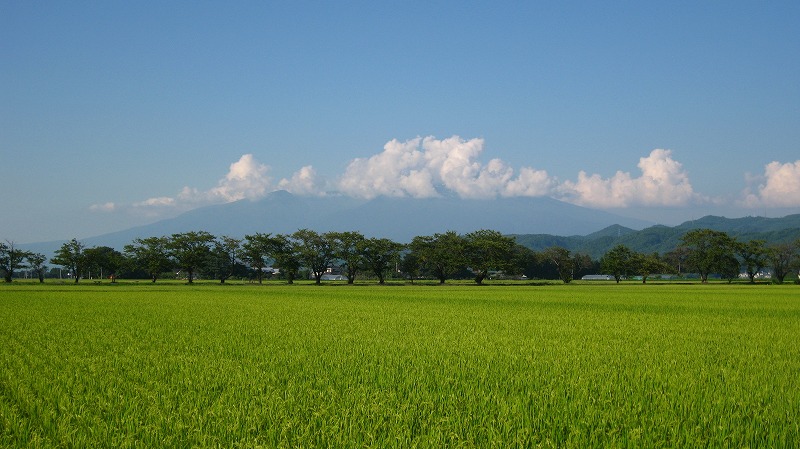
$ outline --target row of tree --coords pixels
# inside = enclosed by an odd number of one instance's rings
[[[730,281],[745,274],[750,283],[754,283],[757,276],[765,269],[771,269],[771,275],[774,282],[783,283],[788,273],[800,271],[800,239],[792,243],[768,244],[763,240],[740,241],[724,232],[707,229],[699,229],[686,232],[683,236],[679,246],[662,257],[658,254],[644,254],[633,251],[624,245],[618,245],[611,249],[601,258],[600,265],[604,273],[613,276],[617,282],[630,275],[638,275],[645,282],[651,273],[681,273],[687,268],[698,275],[703,283],[707,282],[710,275],[715,274]]]
[[[261,283],[270,266],[279,269],[281,277],[291,284],[301,272],[307,272],[318,284],[332,266],[339,267],[349,283],[353,283],[357,276],[368,275],[383,283],[388,276],[401,276],[413,280],[422,277],[435,278],[441,283],[453,277],[471,277],[478,285],[491,275],[516,276],[524,275],[530,278],[560,278],[565,284],[583,274],[599,272],[613,276],[617,280],[639,275],[644,283],[655,273],[697,273],[704,283],[712,273],[727,279],[735,279],[743,269],[752,283],[760,270],[771,268],[773,280],[782,283],[788,274],[800,268],[800,239],[794,243],[770,245],[761,240],[741,242],[723,232],[704,229],[689,231],[682,238],[679,246],[665,255],[636,253],[622,244],[612,248],[597,262],[586,255],[555,246],[536,252],[517,244],[513,238],[492,230],[481,230],[461,235],[453,231],[415,238],[408,244],[401,244],[385,238],[368,238],[357,232],[339,232],[319,233],[305,228],[291,234],[252,234],[240,239],[198,231],[138,239],[125,246],[122,252],[104,246],[87,248],[76,238],[62,245],[49,262],[64,268],[76,283],[83,277],[110,277],[113,283],[119,275],[131,278],[147,277],[155,283],[163,274],[177,271],[191,283],[198,274],[224,282],[231,277],[248,277]],[[0,243],[0,268],[7,282],[11,282],[14,270],[29,268],[43,281],[47,260],[45,255],[19,250],[12,242]]]

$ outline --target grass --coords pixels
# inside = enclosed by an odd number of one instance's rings
[[[796,447],[800,442],[800,296],[795,286],[692,285],[414,286],[410,287],[281,285],[69,285],[16,283],[0,289],[0,447],[562,447],[695,447]]]

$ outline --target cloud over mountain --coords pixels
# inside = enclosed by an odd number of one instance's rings
[[[608,178],[582,170],[578,172],[577,179],[561,181],[544,170],[530,167],[514,168],[497,157],[483,163],[484,140],[479,138],[465,140],[458,136],[441,139],[429,136],[402,141],[394,139],[386,143],[381,151],[369,157],[353,159],[339,177],[332,181],[326,180],[310,165],[304,166],[292,175],[274,182],[269,175],[270,167],[257,161],[252,154],[246,154],[230,165],[227,174],[212,188],[205,190],[186,186],[174,196],[154,197],[128,205],[112,202],[90,206],[91,211],[114,213],[121,211],[155,217],[171,215],[201,206],[231,202],[243,199],[258,200],[276,190],[285,190],[295,195],[308,196],[342,195],[369,200],[381,196],[400,198],[438,198],[454,196],[464,199],[480,199],[522,197],[550,197],[578,205],[596,208],[657,207],[675,207],[709,203],[709,199],[695,192],[683,165],[673,158],[671,150],[655,149],[639,160],[638,167],[641,173],[637,176],[620,170]],[[764,175],[753,179],[758,184],[756,188],[746,190],[739,205],[773,207],[800,206],[800,161],[793,163],[772,162],[765,167]]]
[[[637,205],[650,206],[682,206],[699,199],[699,195],[694,192],[687,174],[680,163],[671,158],[671,150],[655,149],[646,157],[640,158],[638,166],[642,173],[639,177],[632,177],[630,173],[619,171],[612,177],[605,179],[596,174],[588,176],[585,171],[579,171],[577,182],[565,181],[559,190],[564,195],[563,199],[579,205],[607,208],[617,208]]]
[[[749,207],[795,207],[800,206],[800,160],[793,163],[782,163],[774,161],[765,166],[763,175],[755,177],[748,176],[748,180],[752,183],[758,183],[754,193],[749,186],[745,191],[742,203]]]
[[[433,137],[417,138],[402,142],[395,139],[386,144],[382,152],[368,158],[359,158],[352,161],[339,181],[338,189],[345,194],[369,199],[378,196],[425,198],[437,197],[446,192],[452,192],[462,198],[481,199],[503,196],[543,196],[550,193],[555,183],[544,171],[524,167],[516,177],[514,169],[499,159],[493,159],[484,165],[477,159],[483,151],[484,141],[479,138],[464,140],[457,136],[439,140]]]

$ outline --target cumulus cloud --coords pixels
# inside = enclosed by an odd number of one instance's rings
[[[639,160],[640,177],[621,171],[609,178],[580,171],[576,181],[561,182],[544,170],[527,167],[515,168],[498,158],[484,162],[480,159],[484,149],[484,139],[463,139],[458,136],[442,139],[430,136],[401,141],[394,139],[386,143],[381,151],[369,157],[353,159],[337,181],[329,184],[309,165],[274,184],[268,175],[269,167],[257,161],[252,154],[246,154],[230,165],[227,174],[212,188],[204,190],[186,186],[174,196],[160,196],[133,203],[131,209],[139,214],[156,217],[187,210],[204,205],[230,202],[245,199],[256,200],[277,189],[283,189],[299,196],[326,196],[328,188],[341,194],[359,198],[370,199],[379,196],[427,198],[453,194],[462,198],[531,197],[548,196],[581,205],[599,208],[618,208],[632,206],[682,206],[702,199],[693,189],[686,172],[680,163],[674,160],[669,150],[657,149]],[[800,164],[773,163],[767,166],[763,182],[756,193],[749,193],[747,201],[780,204],[797,199]],[[92,205],[91,210],[120,210],[119,204],[108,203]]]
[[[425,198],[440,196],[443,192],[452,192],[463,198],[486,198],[518,195],[537,196],[549,194],[555,182],[544,172],[524,167],[516,177],[513,168],[498,159],[492,159],[485,165],[477,160],[484,148],[484,140],[479,138],[467,140],[455,136],[440,140],[433,137],[417,138],[402,142],[395,139],[386,144],[382,152],[367,158],[354,159],[348,166],[338,185],[340,191],[348,195],[365,198],[373,198],[380,195]]]
[[[618,208],[632,206],[683,206],[701,198],[693,190],[687,174],[680,163],[671,158],[671,150],[655,149],[646,157],[640,158],[638,166],[642,173],[640,177],[632,177],[630,173],[619,171],[610,178],[603,178],[598,174],[589,175],[583,171],[579,171],[577,182],[565,181],[558,189],[565,200],[581,205],[603,208]]]
[[[312,166],[308,165],[303,167],[292,175],[289,179],[281,179],[278,184],[278,188],[297,195],[312,196],[320,196],[325,194],[325,183],[323,179],[318,176],[316,171]]]
[[[774,161],[766,165],[763,176],[748,177],[749,183],[758,185],[754,193],[749,186],[744,193],[743,205],[750,207],[793,207],[800,206],[800,160],[793,163],[782,163]]]
[[[207,190],[202,190],[186,186],[174,197],[165,196],[152,198],[132,204],[133,208],[141,213],[155,216],[165,209],[180,211],[188,210],[203,205],[223,203],[246,199],[254,200],[262,197],[271,191],[271,179],[267,174],[269,170],[268,166],[260,163],[250,154],[244,154],[240,159],[229,166],[229,170],[225,177],[219,180],[217,186]]]
[[[116,206],[114,202],[105,202],[107,203],[98,204],[94,204],[89,207],[90,211],[108,212],[112,212],[114,211]]]

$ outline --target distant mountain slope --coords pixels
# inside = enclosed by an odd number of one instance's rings
[[[658,252],[663,254],[678,246],[683,235],[690,230],[706,228],[724,232],[743,241],[761,239],[774,243],[792,241],[800,237],[800,214],[779,218],[747,217],[731,219],[717,216],[708,216],[673,227],[658,225],[649,227],[638,231],[620,226],[612,226],[592,234],[584,236],[558,237],[547,235],[519,235],[515,236],[519,243],[537,251],[555,245],[561,246],[574,251],[584,252],[597,259],[617,244],[623,244],[636,251],[646,253]]]
[[[239,237],[256,232],[271,233],[291,233],[304,227],[320,232],[337,231],[358,231],[370,237],[385,237],[400,242],[409,242],[413,237],[451,230],[461,233],[482,229],[490,229],[515,236],[520,243],[536,250],[556,245],[587,253],[597,259],[615,245],[622,243],[639,252],[665,252],[674,248],[683,234],[690,229],[709,228],[720,230],[742,239],[764,238],[769,241],[790,241],[800,236],[800,214],[779,218],[748,217],[732,219],[709,216],[673,227],[659,225],[647,227],[650,223],[573,205],[548,198],[502,198],[482,200],[468,200],[450,197],[421,199],[379,197],[368,201],[344,197],[308,197],[296,196],[284,191],[277,191],[258,201],[246,200],[196,209],[171,219],[82,240],[88,246],[110,246],[118,249],[140,237],[161,236],[195,230],[204,230],[216,235]],[[64,242],[44,242],[19,246],[50,256]]]
[[[258,201],[245,200],[196,209],[171,219],[82,240],[88,246],[109,246],[120,249],[136,238],[167,235],[194,230],[204,230],[213,234],[240,237],[250,233],[291,233],[304,227],[320,232],[337,231],[358,231],[368,236],[389,238],[399,242],[409,242],[413,237],[451,230],[462,233],[483,229],[492,229],[506,234],[545,233],[568,235],[582,235],[617,224],[640,229],[651,224],[641,220],[626,218],[602,211],[585,208],[548,198],[502,198],[478,200],[449,197],[422,199],[379,197],[368,201],[344,197],[308,197],[296,196],[284,191],[276,191]],[[45,244],[30,245],[49,255],[62,242],[49,242]],[[40,250],[44,246],[51,247],[51,251]]]

